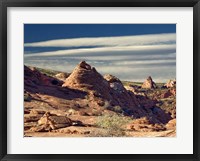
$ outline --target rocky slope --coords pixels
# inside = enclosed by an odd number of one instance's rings
[[[172,112],[159,107],[158,100],[147,94],[149,92],[143,92],[140,90],[141,86],[137,91],[130,86],[128,87],[124,86],[120,80],[114,76],[108,74],[103,77],[96,69],[82,60],[75,68],[70,75],[61,75],[49,76],[40,72],[35,68],[24,67],[24,122],[25,136],[36,136],[47,135],[45,134],[40,134],[49,131],[50,136],[60,136],[113,136],[134,136],[142,131],[142,127],[146,127],[146,132],[165,131],[167,130],[166,124],[172,119]],[[161,91],[162,94],[156,96],[157,98],[172,97],[175,95],[166,94]],[[138,119],[146,119],[145,125],[139,126]],[[104,123],[109,125],[114,122],[118,122],[116,124],[109,127],[103,127]]]

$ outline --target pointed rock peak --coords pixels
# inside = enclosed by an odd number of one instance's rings
[[[81,61],[77,66],[72,72],[68,78],[67,78],[62,86],[63,87],[68,87],[66,86],[73,88],[79,88],[77,89],[84,88],[82,87],[88,88],[89,86],[95,88],[97,86],[104,86],[107,82],[107,86],[108,86],[108,82],[103,78],[101,74],[97,72],[97,70],[93,67],[92,67],[84,61]]]
[[[147,80],[149,81],[153,81],[151,76],[148,76]]]
[[[79,68],[82,68],[87,70],[91,70],[92,69],[91,66],[84,61],[81,61],[78,65]]]
[[[154,81],[153,81],[151,76],[150,75],[142,85],[142,88],[148,88],[149,89],[156,88],[156,85]]]

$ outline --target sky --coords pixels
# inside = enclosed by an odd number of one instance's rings
[[[149,76],[151,76],[155,82],[166,82],[170,79],[176,79],[176,24],[24,24],[24,64],[27,65],[60,71],[67,72],[71,72],[80,61],[84,60],[92,66],[93,66],[103,75],[108,73],[118,77],[121,80],[133,81],[138,82],[138,81],[142,82]]]

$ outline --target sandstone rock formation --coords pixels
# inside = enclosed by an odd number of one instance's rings
[[[138,92],[137,89],[131,86],[124,86],[127,91],[130,91],[134,93],[135,94],[139,93]]]
[[[61,74],[59,78],[50,77],[40,72],[34,68],[24,67],[24,96],[26,96],[24,100],[24,129],[28,132],[32,131],[33,133],[44,132],[49,132],[55,135],[56,131],[67,131],[72,128],[80,129],[81,126],[86,132],[89,127],[95,129],[95,120],[99,117],[103,116],[106,114],[115,114],[134,119],[145,118],[146,122],[141,123],[133,122],[132,131],[162,131],[165,127],[161,124],[166,124],[171,118],[170,110],[167,112],[156,105],[158,103],[153,97],[157,90],[144,90],[138,85],[127,87],[125,88],[119,78],[108,74],[103,77],[96,69],[85,62],[81,61],[68,77],[64,80],[65,75]],[[151,88],[155,87],[155,84],[150,77],[150,86]],[[158,100],[161,94],[169,89],[162,89],[159,95]],[[170,92],[172,93],[173,88],[169,88]],[[153,93],[151,98],[149,91]],[[177,91],[174,89],[173,94]],[[172,118],[175,118],[174,113]]]
[[[38,121],[38,122],[37,126],[34,127],[29,130],[37,132],[42,131],[49,131],[65,127],[71,126],[72,124],[72,120],[68,118],[65,116],[58,116],[54,114],[49,113],[51,112],[46,112]]]
[[[48,124],[51,128],[52,129],[56,129],[60,127],[64,127],[72,125],[72,120],[64,116],[60,116],[54,115],[49,112],[46,112],[40,119],[39,121],[38,119],[38,124],[40,125],[44,125]]]
[[[104,90],[108,90],[109,86],[108,82],[103,78],[101,74],[98,73],[94,67],[92,67],[84,61],[83,61],[78,64],[78,65],[73,71],[68,78],[67,78],[62,86],[63,87],[70,87],[74,89],[91,90],[96,90],[102,92],[104,92]],[[103,86],[106,89],[102,89]]]
[[[156,88],[156,84],[155,83],[152,79],[150,75],[142,85],[142,88],[151,89]]]
[[[176,86],[176,80],[169,80],[164,86],[168,88],[171,88]]]
[[[60,80],[65,81],[66,79],[70,74],[69,74],[62,72],[57,74],[56,73],[55,77]]]
[[[111,108],[115,106],[120,106],[120,107],[132,110],[137,108],[138,104],[134,94],[133,93],[129,93],[123,86],[120,80],[117,78],[113,76],[109,75],[105,76],[105,78],[100,74],[98,73],[94,67],[92,67],[84,61],[82,61],[73,71],[69,77],[66,80],[62,87],[66,87],[74,89],[81,89],[88,92],[89,93],[89,97],[92,102],[99,102],[98,105],[103,106],[105,101],[110,102],[110,104]]]
[[[104,79],[106,79],[109,83],[109,84],[112,89],[121,93],[126,91],[126,90],[123,85],[121,81],[116,77],[112,75],[108,74],[107,73],[104,77]]]
[[[89,108],[93,108],[100,109],[104,108],[115,111],[116,107],[119,111],[123,111],[124,114],[131,115],[136,118],[139,118],[143,116],[147,116],[152,122],[166,122],[170,119],[170,115],[165,113],[164,111],[160,110],[155,107],[155,102],[149,99],[145,96],[140,95],[136,95],[132,92],[130,90],[126,90],[120,80],[114,76],[110,75],[105,75],[104,77],[96,71],[96,69],[92,67],[83,60],[73,71],[69,77],[65,81],[62,87],[70,89],[77,89],[82,90],[88,93],[88,100],[90,103],[88,104]],[[149,80],[150,86],[155,88],[155,84],[150,77]],[[106,102],[110,102],[107,105]]]
[[[57,85],[61,85],[62,83],[62,81],[60,81],[57,79],[46,75],[41,73],[35,68],[33,67],[29,68],[26,66],[24,66],[24,85],[27,86],[33,87],[37,87],[37,85],[46,85],[50,86]]]
[[[131,123],[127,125],[127,129],[141,132],[149,132],[158,131],[162,131],[166,130],[166,129],[163,124],[153,124],[145,117],[138,119],[135,120]]]
[[[106,74],[105,76],[104,74],[104,79],[106,79],[109,83],[113,83],[117,82],[121,83],[121,81],[116,77],[110,74]]]

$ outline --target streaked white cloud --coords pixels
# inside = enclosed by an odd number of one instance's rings
[[[72,58],[76,60],[76,59],[80,60],[80,59],[84,60],[86,59],[88,61],[98,61],[98,63],[99,63],[111,60],[114,62],[115,61],[127,61],[138,60],[143,61],[158,60],[162,60],[160,59],[167,60],[175,60],[176,56],[176,54],[174,53],[169,53],[165,54],[165,55],[161,53],[154,55],[153,54],[151,55],[140,54],[139,56],[137,55],[131,54],[133,55],[126,55],[122,53],[120,54],[122,55],[116,55],[118,56],[110,55],[109,53],[105,56],[106,55],[102,56],[97,55],[89,56],[87,54],[87,58],[86,55],[82,55],[77,57],[69,56],[68,57],[69,59],[70,57]],[[63,59],[67,58],[64,56],[63,55]]]
[[[155,64],[156,65],[157,64],[172,63],[176,63],[176,60],[149,60],[147,61],[122,61],[114,62],[113,65],[124,66],[133,65],[131,66],[136,65],[146,65],[146,64],[150,65]]]
[[[126,36],[106,37],[96,37],[90,38],[92,37],[81,38],[61,39],[44,41],[40,42],[26,43],[23,45],[26,47],[83,47],[93,46],[98,47],[124,46],[139,46],[148,45],[165,44],[174,43],[176,40],[176,35],[175,33],[171,33],[169,34],[158,34],[144,35],[130,36]]]
[[[99,54],[103,56],[105,55],[102,53],[113,54],[122,54],[122,52],[125,56],[128,53],[132,55],[137,54],[144,55],[149,53],[153,55],[157,53],[158,54],[161,52],[173,52],[176,50],[176,46],[175,44],[171,44],[169,45],[158,45],[132,46],[113,47],[109,47],[91,48],[78,49],[64,50],[53,51],[47,52],[43,52],[31,54],[27,54],[24,56],[56,56],[69,55],[73,56],[78,55],[80,56],[85,54],[89,56],[88,54],[93,54],[91,55]]]
[[[151,75],[156,82],[165,82],[169,79],[172,79],[176,77],[176,34],[159,34],[155,35],[126,36],[116,37],[87,38],[66,39],[60,40],[54,40],[42,42],[38,42],[25,44],[26,47],[77,47],[81,46],[83,48],[63,50],[45,52],[29,53],[24,55],[24,60],[27,65],[35,66],[43,68],[52,69],[65,72],[71,72],[74,68],[80,61],[84,60],[93,66],[102,74],[110,73],[118,77],[122,80],[137,81],[144,81],[147,76]],[[89,48],[91,46],[94,48]]]

